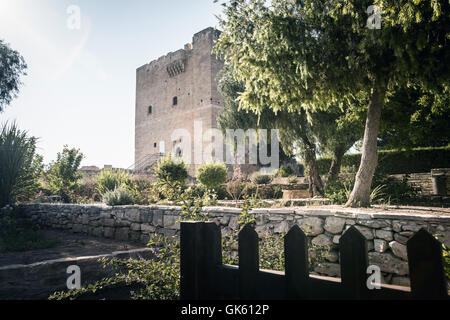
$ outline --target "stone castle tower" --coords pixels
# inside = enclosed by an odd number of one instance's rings
[[[223,62],[217,59],[211,52],[215,42],[221,32],[210,27],[193,35],[192,44],[188,44],[182,49],[168,54],[137,69],[135,135],[135,170],[144,169],[155,162],[163,154],[172,154],[179,155],[189,151],[194,160],[194,147],[189,150],[183,150],[184,141],[173,138],[173,132],[180,129],[187,130],[194,141],[194,123],[201,123],[203,132],[211,128],[217,128],[216,118],[224,104],[223,99],[217,91],[217,75],[223,66]],[[193,163],[189,167],[189,173],[194,176],[196,167]],[[192,141],[192,146],[198,142]]]

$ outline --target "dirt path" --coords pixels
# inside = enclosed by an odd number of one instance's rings
[[[59,241],[58,245],[52,248],[43,249],[24,252],[14,252],[0,253],[0,266],[19,264],[31,264],[37,262],[56,259],[86,256],[92,256],[105,254],[109,254],[115,251],[123,251],[141,248],[145,245],[94,237],[82,234],[76,234],[57,230],[43,229],[41,231],[46,239],[56,239]]]

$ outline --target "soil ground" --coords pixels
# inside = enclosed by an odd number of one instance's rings
[[[45,239],[58,240],[58,244],[54,247],[50,248],[23,252],[4,252],[0,253],[0,267],[3,266],[18,264],[23,264],[25,265],[48,260],[79,257],[93,256],[107,254],[117,251],[124,251],[146,247],[143,245],[130,242],[126,242],[90,236],[82,234],[76,234],[63,231],[48,229],[39,230]]]

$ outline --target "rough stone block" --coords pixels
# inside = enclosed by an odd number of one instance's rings
[[[324,234],[321,234],[314,238],[313,238],[311,243],[316,246],[330,246],[332,245],[332,241],[330,237]]]
[[[137,223],[132,223],[130,229],[133,231],[140,231],[141,229],[141,225]]]
[[[339,234],[342,232],[345,225],[345,219],[336,217],[327,217],[325,221],[324,229],[329,232],[333,234]]]
[[[407,249],[406,245],[400,243],[396,241],[393,241],[389,243],[389,246],[394,254],[396,256],[406,261],[408,260],[407,253]]]
[[[324,274],[331,277],[340,277],[341,274],[340,269],[340,265],[335,263],[330,263],[324,262],[319,264],[315,267],[314,271],[321,274]]]
[[[400,233],[395,233],[394,236],[395,241],[396,241],[402,244],[406,244],[409,239],[408,237],[405,237],[399,234]]]
[[[416,232],[423,228],[427,229],[427,225],[421,224],[407,224],[402,226],[402,231],[411,231]]]
[[[356,223],[360,225],[375,229],[379,229],[392,226],[391,225],[391,224],[388,220],[376,219],[357,219]]]
[[[131,231],[129,235],[131,241],[138,242],[140,241],[141,237],[141,233],[137,231]]]
[[[222,216],[224,217],[220,217],[219,222],[222,225],[228,225],[229,221],[230,221],[230,217],[228,216]]]
[[[368,240],[372,240],[374,238],[373,231],[371,228],[366,227],[358,225],[355,225],[356,229]]]
[[[139,209],[133,208],[134,209],[127,210],[125,214],[126,219],[127,219],[132,222],[140,223],[141,221],[141,215]]]
[[[334,245],[335,244],[339,244],[340,238],[342,236],[338,235],[335,235],[337,236],[334,236],[332,241]]]
[[[382,239],[388,241],[392,241],[393,239],[393,233],[392,231],[380,230],[376,230],[375,233],[376,237],[380,239]]]
[[[382,272],[386,272],[391,273],[398,275],[407,275],[409,271],[407,262],[401,260],[390,253],[368,252],[369,259],[369,263],[375,265],[379,266]]]
[[[109,227],[114,227],[115,225],[115,220],[113,219],[104,219],[103,224],[104,226]]]
[[[164,215],[164,228],[179,229],[180,229],[180,224],[178,220],[181,218],[179,216],[169,215]]]
[[[147,234],[154,233],[156,229],[156,227],[148,225],[149,224],[141,224],[141,232],[145,234]]]
[[[163,227],[164,225],[164,221],[163,223],[164,218],[164,214],[162,210],[155,210],[153,213],[153,225],[159,227]]]
[[[383,253],[384,252],[389,248],[387,241],[379,239],[375,239],[374,242],[374,248],[375,252]]]
[[[229,225],[228,225],[230,229],[235,230],[237,230],[239,227],[238,218],[236,217],[232,217],[230,220]]]
[[[152,224],[153,216],[153,212],[151,211],[141,211],[141,222],[143,223]]]
[[[109,238],[114,238],[115,236],[115,229],[110,227],[105,227],[104,230],[104,237]]]
[[[326,259],[328,261],[334,263],[339,261],[339,253],[337,251],[333,250],[332,250],[327,254]]]
[[[129,239],[129,228],[117,228],[115,234],[115,239],[123,241],[128,241]]]
[[[81,220],[82,224],[86,225],[89,224],[89,215],[85,214],[83,214],[81,218]]]
[[[92,235],[96,236],[97,237],[101,237],[103,234],[103,227],[97,227],[92,230]]]
[[[323,223],[324,223],[322,219],[315,217],[307,217],[309,218],[299,219],[297,222],[299,226],[307,236],[316,236],[322,233],[323,231]]]
[[[277,233],[286,233],[288,232],[290,228],[289,227],[289,223],[287,221],[283,221],[275,225],[274,232]]]

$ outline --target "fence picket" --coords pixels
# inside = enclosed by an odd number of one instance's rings
[[[250,300],[258,298],[257,291],[257,281],[259,269],[259,240],[258,235],[252,226],[248,224],[239,232],[238,239],[239,245],[238,249],[239,261],[239,295],[241,299]]]
[[[216,267],[222,264],[222,241],[220,227],[213,222],[205,222],[202,229],[203,237],[202,249],[203,253],[203,264],[202,271],[203,275],[200,279],[200,286],[202,290],[200,294],[203,300],[208,300],[215,299],[220,296],[219,287],[217,282],[221,280],[216,277]]]
[[[367,278],[368,257],[367,248],[367,242],[365,237],[352,225],[342,236],[341,235],[339,248],[340,252],[341,278],[345,296],[350,299],[364,299],[368,298],[368,290],[366,282]]]
[[[199,286],[199,278],[201,275],[202,251],[201,249],[202,245],[202,233],[203,223],[191,222],[183,222],[180,226],[180,294],[182,300],[196,300],[200,299],[201,288]]]
[[[180,267],[181,275],[180,292],[182,300],[231,299],[249,300],[271,298],[305,299],[319,297],[330,299],[340,298],[357,299],[384,299],[393,297],[397,299],[426,298],[439,298],[448,299],[446,278],[444,273],[441,243],[425,230],[421,230],[408,241],[407,246],[411,284],[411,292],[383,286],[380,290],[370,291],[367,287],[367,267],[368,263],[367,242],[363,235],[353,225],[341,236],[339,245],[341,272],[341,281],[315,275],[309,277],[307,237],[297,225],[290,229],[284,239],[285,253],[285,273],[263,270],[259,270],[259,243],[258,235],[250,224],[245,226],[239,234],[239,267],[222,265],[221,229],[213,222],[182,222],[180,238]]]
[[[424,229],[422,229],[407,241],[407,247],[408,261],[411,285],[412,296],[415,298],[447,298],[447,285],[444,272],[442,253],[442,244]]]
[[[306,299],[308,296],[308,282],[309,276],[308,253],[307,237],[298,225],[294,225],[286,235],[284,240],[285,256],[285,271],[287,295],[288,299]]]

